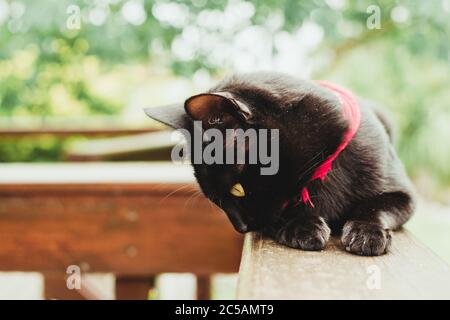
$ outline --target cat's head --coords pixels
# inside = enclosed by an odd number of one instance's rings
[[[195,129],[194,122],[201,123],[203,130],[216,129],[216,133],[223,133],[222,150],[225,155],[231,148],[237,155],[237,149],[241,148],[246,156],[245,163],[227,163],[224,155],[224,163],[193,163],[195,175],[204,194],[224,211],[237,231],[242,232],[262,229],[282,215],[288,203],[309,180],[314,169],[337,148],[347,127],[347,123],[342,118],[337,97],[311,82],[301,81],[284,75],[269,73],[253,73],[242,75],[236,75],[225,79],[207,92],[187,99],[183,105],[174,105],[161,108],[147,108],[146,113],[151,117],[173,127],[187,130],[193,138]],[[261,169],[268,166],[267,161],[263,164],[258,156],[258,163],[249,163],[249,151],[255,144],[260,148],[265,146],[272,161],[276,161],[276,171],[272,170],[272,174],[263,174]],[[257,134],[252,146],[249,138],[244,145],[235,144],[230,146],[227,135],[237,129],[250,130],[259,133],[258,129],[266,129],[266,136]],[[206,134],[200,143],[204,148],[211,142]],[[193,156],[196,140],[191,139],[191,157]]]

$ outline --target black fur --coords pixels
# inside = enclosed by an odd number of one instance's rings
[[[319,180],[309,181],[314,170],[339,146],[348,125],[343,116],[336,96],[313,82],[300,80],[285,75],[272,73],[254,73],[228,77],[209,92],[227,92],[250,109],[252,116],[251,121],[246,121],[236,116],[228,119],[227,127],[280,129],[280,171],[274,176],[259,175],[259,165],[194,165],[195,175],[205,195],[231,216],[238,215],[248,225],[248,229],[240,231],[259,230],[282,244],[306,250],[322,250],[329,239],[331,229],[338,232],[342,230],[342,242],[345,249],[358,255],[380,255],[388,251],[391,241],[391,231],[400,228],[412,215],[414,207],[413,188],[393,147],[392,128],[388,119],[381,109],[366,101],[360,100],[362,120],[356,135],[333,163],[333,168],[323,182]],[[308,188],[315,208],[302,204],[283,209],[283,202],[294,197],[305,184]],[[228,191],[237,181],[243,185],[247,193],[245,198],[235,198]]]

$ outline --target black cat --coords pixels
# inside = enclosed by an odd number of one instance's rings
[[[193,120],[200,120],[205,128],[217,128],[223,132],[228,128],[279,129],[279,171],[273,175],[261,175],[258,164],[193,164],[195,175],[202,190],[209,199],[224,210],[237,230],[241,232],[260,231],[286,246],[308,250],[322,250],[326,245],[331,231],[342,231],[341,240],[346,250],[359,255],[380,255],[387,252],[391,243],[392,231],[401,227],[412,215],[414,208],[414,190],[394,149],[391,124],[383,111],[368,101],[358,99],[351,112],[357,111],[352,118],[343,111],[346,99],[352,99],[351,94],[341,95],[332,85],[300,80],[286,75],[274,73],[253,73],[232,76],[225,79],[206,93],[189,98],[184,104],[145,109],[148,115],[175,128],[184,128],[193,132]],[[330,171],[324,170],[328,163]]]

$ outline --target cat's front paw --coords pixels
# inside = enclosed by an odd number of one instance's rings
[[[358,255],[369,256],[378,256],[387,253],[391,244],[392,235],[390,230],[382,228],[380,225],[374,223],[355,221],[349,221],[344,225],[343,229],[341,241],[347,251]]]
[[[322,250],[325,246],[329,239],[331,231],[323,218],[318,217],[308,221],[298,221],[296,220],[292,221],[277,232],[275,239],[278,243],[294,248],[306,250],[313,250],[311,251]]]

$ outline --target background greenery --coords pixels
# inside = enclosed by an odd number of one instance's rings
[[[398,145],[400,154],[411,174],[430,189],[450,186],[450,173],[448,161],[450,157],[450,88],[450,0],[419,1],[327,0],[302,1],[292,0],[167,1],[113,0],[84,1],[76,0],[0,1],[0,123],[7,126],[15,119],[60,117],[77,119],[99,115],[116,115],[134,121],[142,117],[141,106],[180,100],[195,91],[202,90],[226,73],[266,69],[285,71],[301,77],[331,79],[351,88],[360,95],[375,99],[389,108],[398,125]],[[0,139],[0,161],[45,161],[60,160],[69,138],[44,137],[37,140],[29,139]],[[81,24],[79,29],[69,30],[66,22],[73,16],[67,11],[73,4],[80,8]],[[367,22],[374,4],[380,11],[381,29],[368,29]]]

